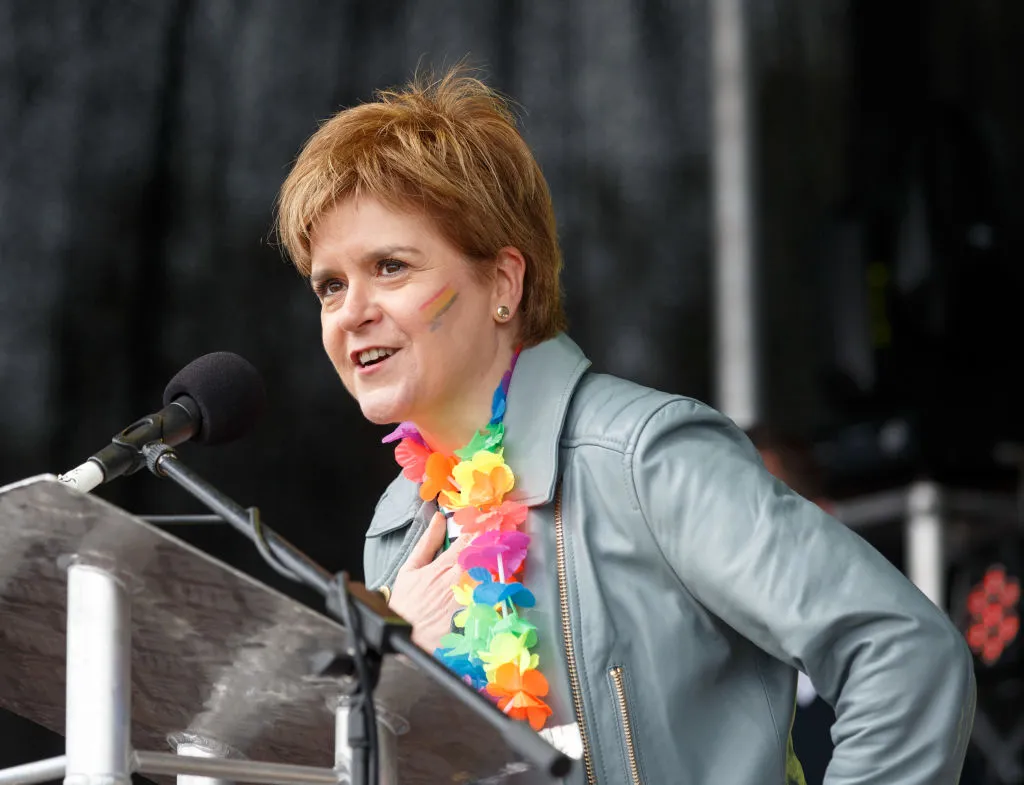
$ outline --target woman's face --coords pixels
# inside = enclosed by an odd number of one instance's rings
[[[474,273],[468,261],[441,235],[427,216],[393,209],[372,198],[345,199],[324,215],[313,233],[311,282],[321,304],[323,346],[349,392],[356,398],[365,417],[378,425],[410,420],[427,433],[442,433],[459,427],[468,412],[486,422],[491,393],[511,355],[514,323],[498,324],[493,315],[502,303],[515,310],[519,298],[509,291],[509,277],[499,270],[492,280]]]

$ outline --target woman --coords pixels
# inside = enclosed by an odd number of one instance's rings
[[[387,438],[403,470],[382,496],[366,536],[365,582],[384,592],[394,610],[413,623],[415,639],[508,712],[582,755],[574,783],[783,783],[803,781],[789,741],[798,669],[805,671],[837,712],[829,783],[956,783],[973,719],[972,661],[960,636],[944,615],[865,542],[767,473],[749,442],[725,417],[701,403],[589,372],[587,358],[564,333],[559,253],[549,189],[503,101],[483,84],[456,71],[433,84],[415,84],[335,115],[310,138],[281,190],[278,222],[283,245],[320,300],[324,348],[348,390],[374,424],[400,424]]]

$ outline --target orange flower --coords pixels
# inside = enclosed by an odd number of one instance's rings
[[[434,452],[426,459],[424,478],[419,492],[421,500],[430,501],[442,493],[452,492],[456,490],[450,478],[453,469],[456,463],[455,458]]]
[[[545,677],[538,670],[529,670],[522,674],[515,663],[505,663],[496,670],[493,682],[487,685],[486,690],[489,694],[498,698],[498,707],[514,719],[527,720],[536,732],[544,726],[546,719],[552,712],[549,706],[538,697],[548,694],[549,686]]]

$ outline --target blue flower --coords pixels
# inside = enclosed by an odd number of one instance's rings
[[[473,602],[492,606],[510,599],[517,606],[526,608],[535,606],[535,599],[531,592],[518,582],[511,582],[507,583],[481,583],[474,589]]]

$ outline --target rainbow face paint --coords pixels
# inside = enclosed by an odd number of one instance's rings
[[[450,309],[458,297],[458,293],[451,287],[447,285],[420,306],[420,312],[424,314],[424,318],[430,323],[430,330],[434,332],[440,325],[440,320],[444,313]]]

